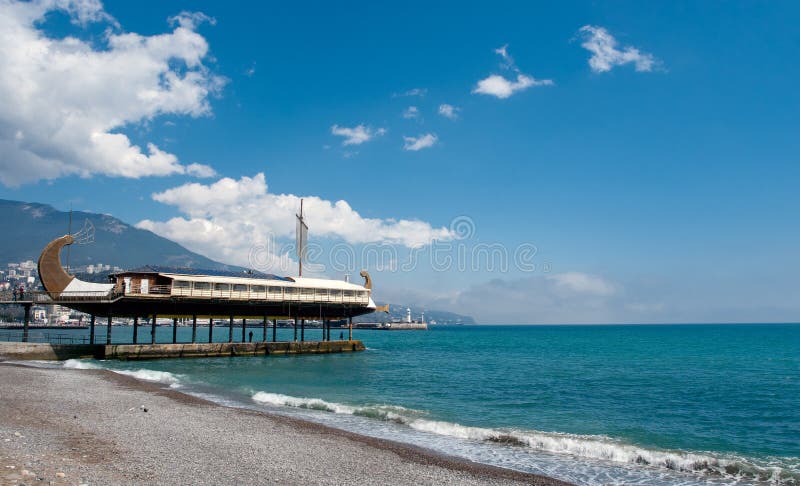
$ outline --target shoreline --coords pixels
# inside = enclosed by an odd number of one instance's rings
[[[5,483],[26,482],[40,477],[58,484],[172,482],[239,483],[243,481],[318,484],[510,484],[563,485],[567,483],[547,477],[478,463],[391,440],[374,438],[291,417],[251,409],[230,407],[107,370],[78,370],[39,368],[0,362],[0,409],[5,411],[0,419],[0,469]],[[37,476],[22,476],[24,470]]]

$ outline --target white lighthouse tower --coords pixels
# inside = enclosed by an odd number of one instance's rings
[[[411,312],[410,308],[407,308],[406,319],[406,323],[412,323]]]

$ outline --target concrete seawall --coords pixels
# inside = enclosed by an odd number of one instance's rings
[[[266,342],[240,343],[123,344],[67,345],[37,343],[0,342],[0,359],[11,360],[58,360],[88,358],[103,359],[139,360],[175,358],[250,356],[310,354],[321,354],[363,351],[365,347],[360,340],[347,341]]]

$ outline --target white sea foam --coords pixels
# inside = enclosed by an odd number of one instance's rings
[[[105,368],[95,362],[86,360],[70,359],[63,363],[63,368],[76,369],[107,369],[110,371],[132,377],[144,381],[169,385],[172,388],[180,387],[182,375],[177,375],[169,372],[145,369],[131,370],[122,370]]]
[[[137,379],[154,383],[158,383],[171,385],[173,387],[180,384],[180,376],[169,372],[145,369],[131,370],[112,370],[113,372],[133,377]]]
[[[361,416],[398,423],[422,432],[463,440],[489,442],[555,454],[560,454],[589,459],[701,474],[712,476],[752,479],[774,483],[800,484],[800,476],[797,471],[773,465],[757,465],[742,458],[732,456],[724,457],[708,454],[645,448],[623,443],[604,436],[582,435],[525,430],[481,428],[424,418],[425,412],[392,405],[377,405],[355,406],[331,402],[316,398],[304,398],[266,392],[257,392],[251,397],[257,403]]]
[[[76,369],[102,369],[102,367],[95,363],[90,361],[77,359],[67,359],[63,364],[63,368]]]

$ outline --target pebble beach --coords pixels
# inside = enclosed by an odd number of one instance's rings
[[[395,442],[371,438],[291,418],[250,410],[226,407],[139,380],[103,370],[43,369],[0,363],[0,474],[3,484],[339,484],[517,484],[558,485],[566,483],[540,476],[474,463]]]

